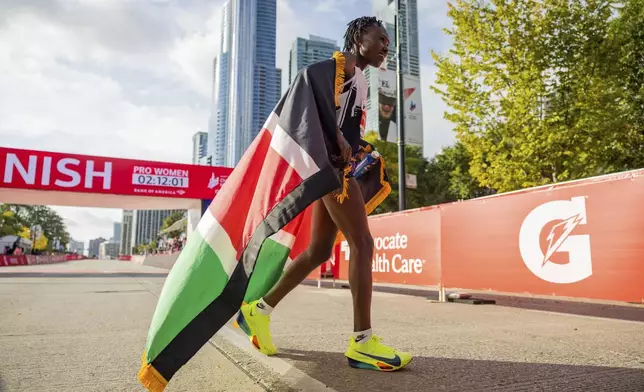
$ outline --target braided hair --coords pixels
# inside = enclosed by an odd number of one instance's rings
[[[370,25],[375,25],[380,27],[384,27],[381,21],[375,17],[371,17],[363,16],[355,19],[348,23],[346,31],[344,35],[344,51],[348,52],[352,52],[353,48],[360,40],[362,35]]]

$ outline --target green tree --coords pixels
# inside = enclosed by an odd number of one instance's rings
[[[14,211],[11,210],[8,205],[4,204],[0,207],[0,237],[11,235],[19,235],[23,230],[24,226],[19,218]]]
[[[626,103],[625,83],[620,51],[615,49],[618,41],[611,28],[614,0],[569,1],[565,0],[455,0],[450,6],[449,15],[453,21],[453,28],[445,31],[454,38],[448,55],[432,54],[438,68],[437,85],[432,88],[440,94],[451,109],[444,117],[454,123],[457,136],[471,157],[469,171],[478,184],[501,192],[628,169],[644,163],[644,155],[639,147],[644,143],[644,133],[633,124],[634,108]],[[636,31],[622,28],[622,37],[629,36],[624,31]]]
[[[470,173],[470,156],[461,142],[443,149],[443,151],[428,161],[423,157],[421,148],[414,146],[406,146],[406,172],[416,175],[417,189],[407,189],[406,196],[406,207],[410,209],[477,197],[494,193],[492,189],[480,186]],[[375,132],[368,132],[365,136],[365,140],[372,143],[385,160],[387,173],[392,187],[392,191],[388,198],[375,210],[373,214],[398,211],[398,145],[380,140]]]
[[[397,144],[379,140],[376,132],[370,131],[365,136],[365,140],[374,145],[376,149],[384,158],[388,177],[391,184],[392,190],[389,196],[376,209],[373,214],[398,211],[398,148]],[[427,162],[423,157],[421,148],[414,146],[406,146],[405,155],[406,173],[417,174],[418,189],[407,189],[406,196],[406,207],[409,209],[426,205],[426,196],[423,191],[425,188],[421,186],[422,179],[420,178],[426,169]]]
[[[70,237],[63,219],[58,213],[49,207],[45,206],[32,206],[9,204],[5,204],[1,207],[6,211],[11,211],[23,227],[30,228],[38,226],[42,229],[42,235],[47,239],[46,244],[46,250],[51,251],[56,241],[60,243],[60,246],[64,248],[68,244]],[[30,239],[34,242],[38,239],[32,235]],[[39,244],[45,243],[42,239]],[[21,232],[26,231],[22,228]]]
[[[454,145],[444,148],[441,152],[431,159],[429,163],[430,179],[426,182],[434,188],[434,192],[441,192],[435,196],[436,204],[460,200],[465,200],[488,195],[496,193],[493,189],[481,186],[475,178],[470,174],[470,165],[471,157],[464,145],[460,142],[456,142]]]
[[[161,232],[162,231],[166,229],[178,221],[184,218],[185,216],[185,212],[181,211],[176,211],[172,213],[172,214],[165,218],[161,228]],[[177,236],[181,235],[181,230],[176,230],[171,232],[167,233],[167,236],[171,238]]]
[[[55,211],[49,207],[45,206],[32,206],[29,210],[28,220],[27,220],[29,227],[38,226],[42,227],[43,234],[48,240],[46,247],[47,251],[51,251],[56,242],[60,242],[60,246],[65,247],[69,241],[69,236],[63,218]]]
[[[50,243],[48,239],[45,235],[41,234],[34,240],[33,245],[33,249],[39,251],[48,250],[49,248]]]
[[[622,76],[622,80],[624,84],[625,95],[624,104],[628,106],[629,121],[640,134],[644,134],[644,0],[628,0],[619,9],[619,16],[611,25],[611,33],[614,38],[614,48],[619,54],[617,65],[618,69],[617,73]],[[644,142],[633,146],[632,157],[638,157],[644,156]],[[639,167],[644,166],[644,162],[635,159],[629,164],[633,167]]]

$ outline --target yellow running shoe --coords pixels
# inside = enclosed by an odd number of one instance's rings
[[[254,301],[241,307],[241,308],[236,321],[241,329],[245,332],[253,346],[262,353],[269,356],[277,353],[277,350],[272,341],[270,330],[270,315],[265,315],[259,312],[257,308],[258,301]]]
[[[352,338],[345,355],[348,359],[349,365],[354,368],[367,369],[382,371],[395,371],[401,369],[411,362],[412,358],[411,354],[405,352],[401,352],[382,344],[379,337],[372,335],[371,339],[364,343],[358,343]]]

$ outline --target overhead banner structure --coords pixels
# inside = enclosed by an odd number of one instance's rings
[[[211,200],[232,171],[231,168],[204,166],[81,155],[9,148],[0,147],[0,187],[16,189],[89,193],[136,196],[146,196]]]

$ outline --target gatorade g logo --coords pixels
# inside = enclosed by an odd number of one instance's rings
[[[590,240],[590,235],[576,235],[572,234],[577,226],[586,224],[587,220],[585,204],[585,197],[574,197],[569,200],[559,200],[546,203],[539,206],[530,212],[525,219],[520,229],[519,242],[520,253],[528,269],[538,277],[548,282],[564,284],[577,282],[587,278],[592,275]],[[547,247],[544,252],[540,244],[540,235],[544,227],[549,223],[554,221],[559,221],[549,232],[547,238]],[[564,264],[551,263],[550,258],[557,252],[568,252],[569,263]]]

